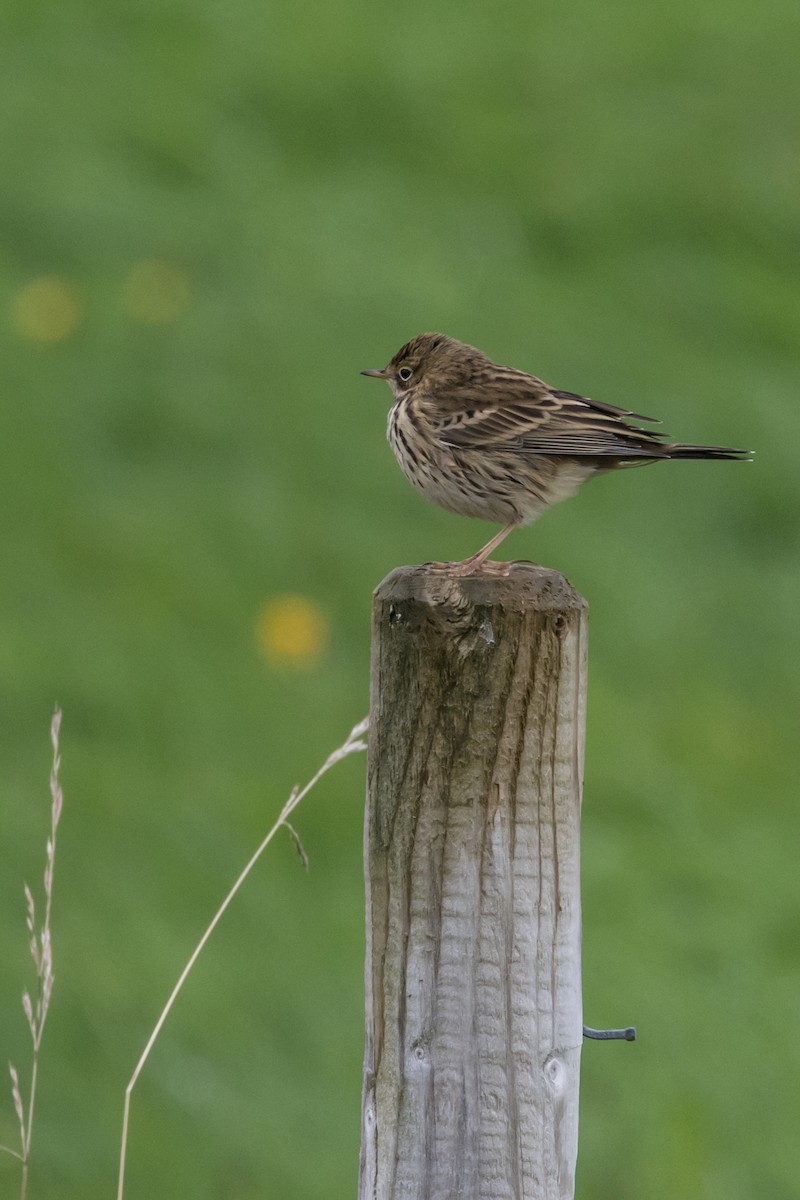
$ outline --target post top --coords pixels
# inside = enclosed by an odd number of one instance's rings
[[[476,574],[464,576],[456,573],[457,563],[430,563],[397,567],[375,589],[374,596],[379,601],[414,600],[435,606],[460,602],[472,606],[498,606],[519,611],[531,609],[563,611],[588,608],[586,600],[559,572],[526,561],[515,561],[508,563],[486,563]]]

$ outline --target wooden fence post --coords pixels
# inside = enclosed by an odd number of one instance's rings
[[[586,604],[561,575],[519,562],[508,571],[458,578],[441,567],[406,567],[393,571],[374,593],[371,710],[365,850],[367,901],[366,1026],[359,1200],[572,1200],[577,1149],[579,1070],[582,1035],[580,940],[579,830],[585,713]]]

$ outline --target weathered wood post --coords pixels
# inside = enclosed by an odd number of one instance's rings
[[[442,567],[406,567],[392,572],[374,594],[371,711],[365,851],[367,895],[366,1031],[359,1200],[571,1200],[574,1194],[582,1020],[580,961],[579,829],[585,712],[586,604],[561,575],[519,562],[507,571],[459,578]]]

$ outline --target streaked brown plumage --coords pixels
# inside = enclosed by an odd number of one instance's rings
[[[653,418],[551,387],[536,377],[495,363],[479,350],[439,333],[424,333],[404,344],[385,369],[361,372],[387,381],[395,399],[388,418],[387,436],[400,465],[414,486],[428,499],[457,514],[503,523],[503,528],[479,552],[456,567],[463,575],[476,571],[513,528],[532,522],[553,504],[574,494],[582,482],[595,474],[670,459],[747,459],[750,453],[732,448],[672,443],[656,432],[639,428],[630,421],[653,422]]]

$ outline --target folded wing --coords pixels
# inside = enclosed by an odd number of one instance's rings
[[[553,390],[532,376],[516,376],[509,373],[509,377],[496,381],[491,405],[486,405],[486,389],[475,392],[475,407],[471,406],[467,388],[460,398],[464,405],[459,412],[440,417],[437,423],[439,440],[454,448],[500,448],[532,455],[609,456],[621,458],[661,458],[669,456],[670,450],[664,435],[635,427],[628,420],[650,421],[654,419],[568,392]]]

